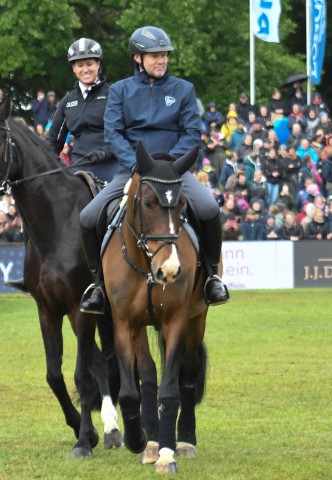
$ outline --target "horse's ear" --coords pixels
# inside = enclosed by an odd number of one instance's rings
[[[8,97],[0,107],[0,120],[1,122],[5,122],[9,116],[11,106],[11,102],[9,98]]]
[[[176,160],[173,164],[173,166],[180,175],[182,175],[192,167],[196,161],[198,157],[199,148],[200,148],[198,144],[197,146],[193,148],[193,149],[183,156]]]
[[[141,175],[143,175],[148,172],[154,167],[155,163],[154,159],[152,157],[146,149],[144,145],[140,140],[137,144],[136,149],[136,153],[137,167],[136,171]]]

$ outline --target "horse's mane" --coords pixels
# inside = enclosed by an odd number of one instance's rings
[[[18,121],[13,118],[9,118],[9,124],[13,131],[20,134],[25,142],[30,142],[36,146],[42,149],[43,155],[47,155],[50,158],[57,160],[57,157],[55,153],[47,147],[47,143],[39,138],[35,133],[31,131],[29,127],[25,124]]]

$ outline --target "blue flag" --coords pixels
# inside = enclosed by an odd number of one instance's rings
[[[312,84],[319,85],[321,81],[321,73],[324,60],[326,39],[326,4],[325,0],[312,0],[311,11],[311,22],[310,67],[310,77]]]
[[[281,0],[252,0],[252,30],[255,36],[264,41],[268,42],[272,42],[279,43],[279,21],[281,10]]]

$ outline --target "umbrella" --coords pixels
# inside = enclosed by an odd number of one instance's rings
[[[279,88],[281,88],[289,86],[296,82],[305,82],[308,78],[307,74],[301,73],[297,74],[295,74],[290,76],[285,79],[280,83]]]

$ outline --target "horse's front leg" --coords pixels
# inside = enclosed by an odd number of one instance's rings
[[[97,444],[99,439],[98,434],[93,426],[92,421],[91,414],[93,403],[95,380],[92,374],[94,349],[95,343],[95,330],[96,326],[95,317],[90,314],[79,313],[77,324],[77,356],[75,374],[75,383],[79,394],[81,406],[81,421],[78,441],[75,445],[72,452],[75,457],[92,456],[92,450]]]
[[[136,349],[138,373],[141,387],[141,410],[143,427],[147,434],[148,442],[146,447],[141,456],[140,461],[143,464],[155,463],[159,457],[158,428],[159,421],[157,399],[158,386],[157,383],[157,373],[156,366],[150,351],[148,337],[147,328],[142,328],[140,334]]]
[[[142,424],[140,409],[140,398],[138,388],[138,382],[136,368],[135,343],[139,332],[132,332],[127,322],[117,322],[115,318],[114,324],[115,328],[115,343],[120,372],[121,386],[119,394],[119,400],[124,426],[124,442],[126,447],[133,453],[140,453],[145,449],[147,442],[147,436]]]
[[[180,366],[185,344],[182,327],[170,321],[169,326],[163,329],[163,336],[165,340],[166,349],[165,366],[159,391],[159,458],[156,464],[156,473],[176,473],[177,469],[176,463],[174,459],[174,455],[176,447],[176,422],[180,404],[179,391],[179,385],[178,385]]]
[[[68,393],[62,372],[63,343],[62,326],[62,318],[59,318],[40,307],[37,301],[40,325],[44,345],[46,360],[46,376],[47,382],[57,399],[61,407],[65,417],[67,425],[73,429],[76,437],[78,439],[81,418],[80,414],[74,406]]]

